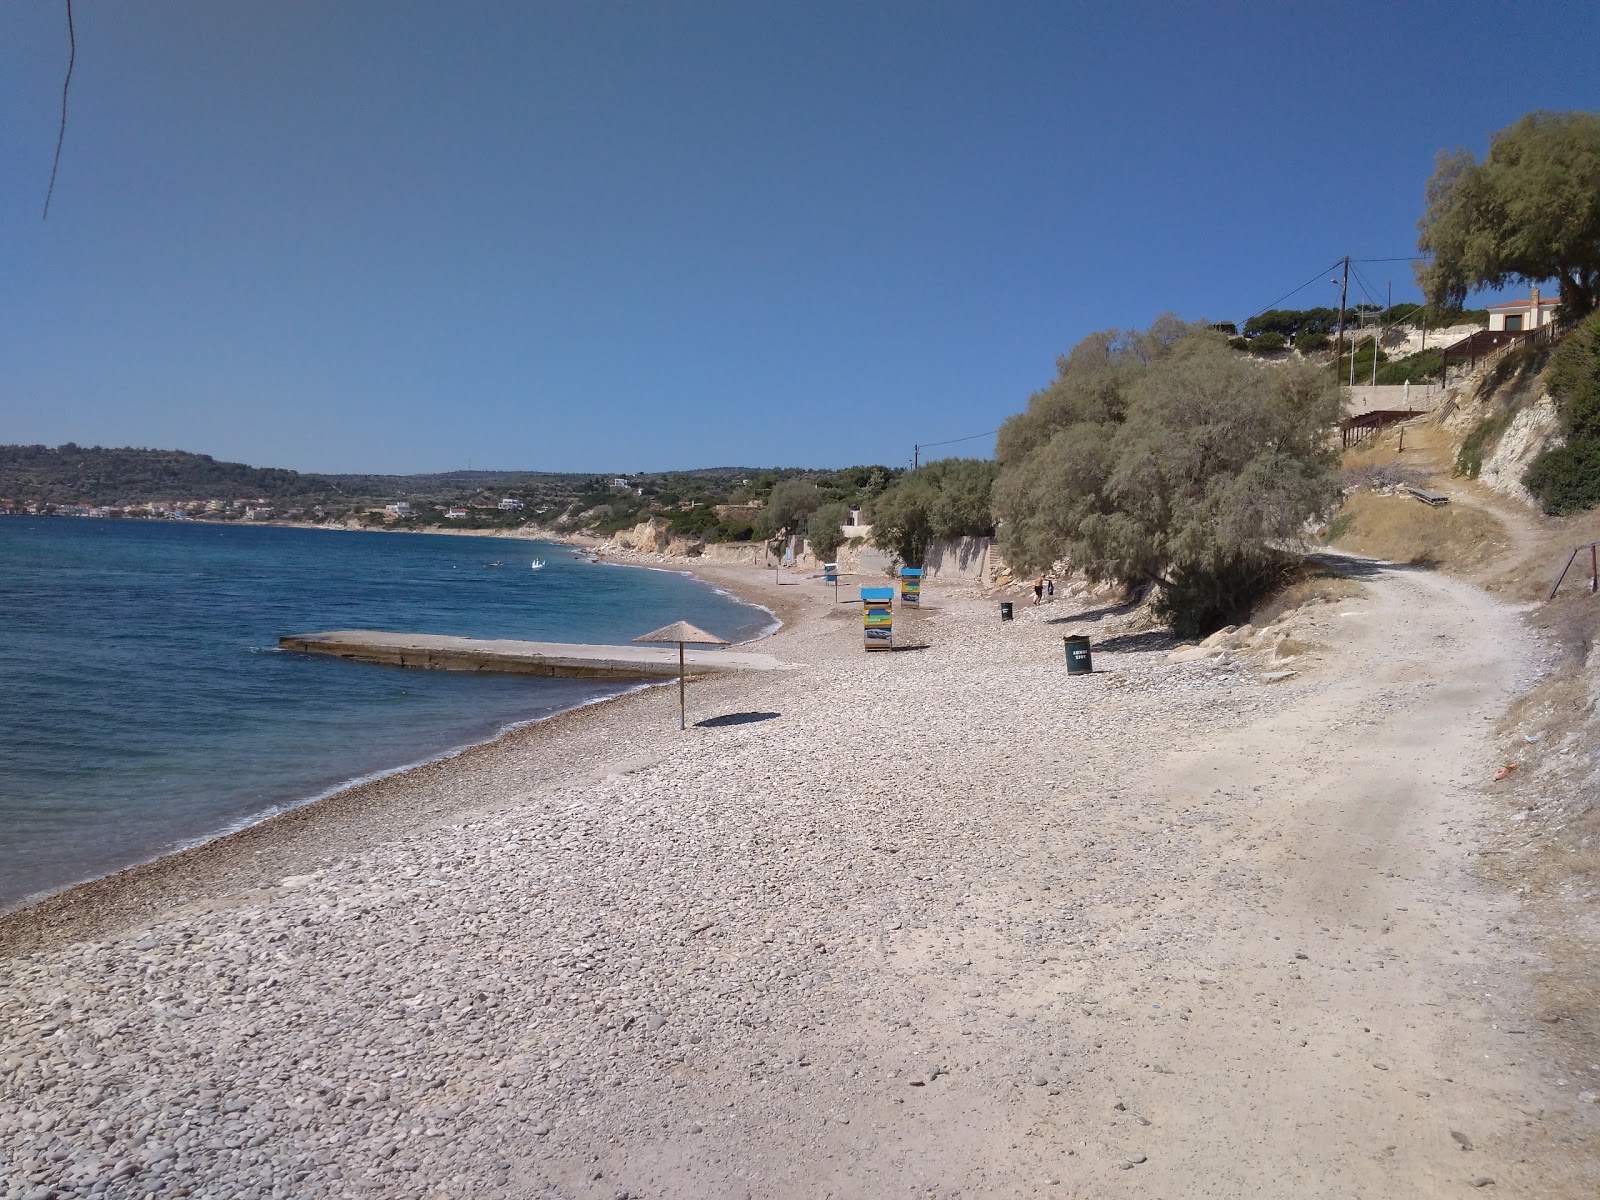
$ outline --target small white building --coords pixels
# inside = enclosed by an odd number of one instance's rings
[[[412,514],[412,507],[407,501],[386,504],[384,509],[385,513],[398,518],[409,518]]]
[[[500,511],[520,511],[526,506],[522,500],[512,497],[507,496],[500,499],[498,503],[498,507]]]
[[[452,507],[445,510],[444,517],[451,520],[464,520],[469,516],[469,512],[466,508],[456,507]]]
[[[616,477],[611,480],[609,485],[612,490],[624,491],[628,490],[633,486],[628,478],[622,477]]]
[[[1541,297],[1539,288],[1533,287],[1528,298],[1488,306],[1490,332],[1528,332],[1542,327],[1553,322],[1560,302],[1559,295],[1547,298]]]

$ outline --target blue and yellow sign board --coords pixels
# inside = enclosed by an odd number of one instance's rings
[[[863,609],[864,645],[867,651],[892,649],[892,618],[893,588],[861,588],[860,593]]]
[[[901,603],[910,606],[920,606],[920,592],[923,570],[919,568],[902,567],[900,571],[901,585]]]
[[[825,583],[837,583],[839,578],[838,564],[835,562],[828,562],[823,564],[824,579]]]

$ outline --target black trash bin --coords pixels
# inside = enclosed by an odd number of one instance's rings
[[[1082,635],[1065,635],[1064,646],[1068,675],[1092,673],[1092,662],[1089,637]]]
[[[1012,602],[1000,602],[1000,613],[1002,621],[1009,621],[1013,620],[1013,606]]]

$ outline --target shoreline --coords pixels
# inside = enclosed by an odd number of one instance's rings
[[[314,857],[331,858],[386,840],[383,811],[392,800],[403,801],[415,785],[469,760],[475,769],[499,751],[523,753],[548,748],[552,762],[560,759],[563,740],[613,732],[622,734],[635,702],[667,684],[643,680],[619,694],[598,697],[552,714],[512,723],[486,739],[449,748],[427,758],[340,782],[316,795],[296,800],[238,828],[228,829],[120,869],[37,896],[0,913],[0,961],[74,941],[111,936],[131,925],[195,905],[223,903],[230,888],[244,895],[295,873]],[[793,624],[778,608],[795,608],[758,591],[740,568],[723,568],[714,580],[692,571],[615,560],[608,565],[675,571],[768,614],[771,622],[764,631],[736,645],[751,645],[777,636]],[[317,822],[333,824],[359,844],[342,841],[318,850]],[[463,809],[427,809],[424,820],[441,823]],[[268,868],[286,862],[300,867],[279,870],[276,878]],[[731,686],[737,677],[725,676],[717,682]]]

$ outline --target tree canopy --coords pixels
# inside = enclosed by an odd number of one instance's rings
[[[791,535],[803,530],[807,518],[823,504],[824,498],[819,486],[810,479],[791,478],[779,482],[774,488],[757,522],[757,532],[766,539]]]
[[[873,544],[896,554],[905,565],[923,566],[928,546],[935,541],[993,534],[994,522],[991,510],[991,495],[997,464],[988,460],[951,458],[932,462],[905,474],[869,505]]]
[[[831,560],[839,547],[845,540],[843,526],[849,516],[849,507],[836,501],[824,504],[809,515],[806,526],[806,539],[814,555],[821,560]]]
[[[1220,334],[1166,316],[1148,330],[1092,334],[1059,362],[1057,378],[1003,425],[997,448],[1000,470],[993,497],[1004,553],[1014,569],[1029,573],[1046,570],[1063,558],[1095,579],[1161,586],[1166,613],[1182,634],[1235,617],[1274,575],[1279,548],[1297,538],[1306,521],[1327,511],[1339,495],[1329,429],[1339,418],[1341,399],[1327,372],[1309,366],[1264,364],[1230,352]]]
[[[1432,261],[1417,267],[1417,280],[1432,303],[1458,307],[1471,289],[1558,279],[1566,315],[1578,319],[1595,310],[1600,298],[1600,113],[1533,112],[1492,136],[1489,152],[1480,164],[1469,151],[1441,152],[1426,191],[1426,209],[1420,221],[1418,249],[1432,254]]]

